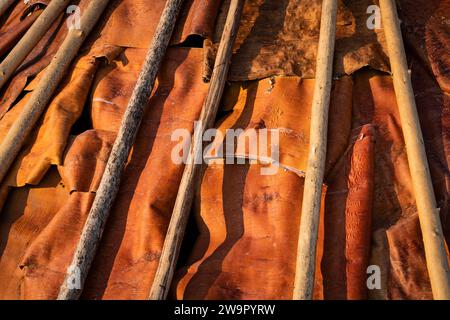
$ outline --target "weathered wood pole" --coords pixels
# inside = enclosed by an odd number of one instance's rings
[[[7,11],[16,0],[0,0],[0,17]]]
[[[0,64],[0,89],[1,89],[32,50],[42,38],[52,25],[52,23],[56,20],[66,7],[70,0],[52,0],[21,39]]]
[[[198,185],[201,171],[203,136],[205,131],[213,126],[224,89],[231,61],[233,45],[235,41],[239,27],[244,4],[245,0],[232,0],[229,9],[215,63],[207,96],[202,110],[198,124],[195,128],[187,163],[185,167],[168,229],[165,240],[158,267],[149,296],[149,300],[162,300],[166,299],[173,275],[187,223],[196,187]]]
[[[116,139],[113,147],[94,201],[88,216],[73,258],[68,270],[66,278],[60,289],[58,300],[65,300],[78,299],[80,295],[103,233],[106,222],[119,188],[124,167],[130,151],[133,145],[144,114],[144,108],[151,95],[159,68],[161,64],[170,41],[183,0],[168,0],[162,14],[143,66],[125,113]],[[80,276],[81,288],[75,288],[71,286],[71,280],[78,275]]]
[[[435,197],[425,149],[424,142],[414,96],[410,75],[408,71],[407,62],[395,0],[380,0],[380,4],[383,26],[386,38],[394,86],[406,148],[409,165],[424,244],[427,266],[434,299],[441,300],[450,300],[450,274],[442,228]]]
[[[316,67],[315,86],[312,105],[309,156],[306,171],[298,244],[295,280],[293,296],[293,300],[307,300],[312,299],[315,273],[316,253],[323,181],[325,167],[327,142],[328,117],[331,89],[336,27],[337,0],[323,0],[322,5],[322,13]]]
[[[24,108],[22,112],[12,126],[0,146],[0,181],[3,180],[15,158],[49,102],[53,94],[69,68],[71,63],[76,56],[82,44],[87,36],[91,31],[109,2],[109,0],[92,0],[82,16],[80,23],[81,29],[71,29],[47,68],[43,77],[40,81]]]

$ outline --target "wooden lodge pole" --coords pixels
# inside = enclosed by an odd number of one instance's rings
[[[82,44],[87,36],[91,31],[109,2],[109,0],[92,0],[82,16],[80,24],[81,29],[74,29],[70,30],[64,41],[47,68],[43,77],[31,95],[23,110],[10,129],[0,146],[0,182],[4,179],[10,167],[30,133],[44,111],[53,94],[69,68],[73,60],[76,56]]]
[[[328,115],[331,89],[336,27],[337,0],[324,0],[322,4],[322,11],[319,42],[317,57],[315,86],[312,107],[309,155],[305,179],[301,219],[298,242],[298,248],[293,298],[295,300],[307,300],[312,299],[315,273],[316,253],[323,181],[325,167],[327,143]]]
[[[208,93],[200,116],[199,123],[196,127],[194,133],[187,163],[185,167],[165,240],[158,267],[149,296],[149,300],[162,300],[166,299],[173,275],[191,208],[196,186],[198,185],[202,166],[197,160],[203,161],[202,152],[202,148],[203,142],[202,138],[205,131],[213,126],[224,89],[231,61],[233,45],[235,41],[239,27],[244,4],[245,0],[232,0],[229,9],[218,51],[216,58]]]
[[[142,69],[129,102],[113,147],[94,201],[90,211],[64,282],[60,289],[58,300],[65,300],[78,299],[80,295],[103,233],[108,216],[119,188],[124,166],[136,137],[144,112],[144,108],[151,95],[159,68],[161,64],[170,41],[183,0],[168,0],[165,6],[148,52]],[[81,284],[81,288],[71,287],[71,279],[78,274]]]
[[[82,44],[87,36],[91,31],[109,2],[109,0],[92,0],[82,17],[80,24],[81,28],[70,30],[64,41],[47,68],[43,77],[36,88],[32,93],[22,112],[9,130],[0,147],[0,181],[3,180],[15,158],[32,130],[45,109],[53,94],[69,68],[71,63],[77,54]]]
[[[25,34],[0,64],[0,89],[2,88],[33,49],[42,38],[52,25],[53,23],[63,11],[66,7],[70,0],[52,0],[36,20]]]
[[[442,228],[433,188],[421,129],[409,72],[406,57],[395,0],[380,0],[380,4],[383,26],[386,38],[392,73],[394,86],[406,148],[407,155],[413,186],[423,239],[428,272],[434,299],[445,300],[450,300],[450,274]]]

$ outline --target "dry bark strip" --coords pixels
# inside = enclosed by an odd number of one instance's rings
[[[83,42],[96,23],[109,2],[109,0],[92,0],[82,17],[80,23],[81,29],[71,29],[47,68],[43,77],[29,99],[20,115],[9,130],[0,147],[0,181],[3,180],[18,153],[48,104],[53,94],[69,68],[71,63],[76,56]]]
[[[80,295],[104,230],[105,224],[118,191],[125,163],[135,139],[144,114],[144,108],[150,97],[156,78],[159,69],[170,41],[179,11],[183,0],[168,0],[161,17],[140,74],[128,105],[112,150],[93,204],[84,227],[72,261],[68,269],[66,278],[60,289],[58,300],[65,300],[78,299]],[[72,287],[72,279],[79,276],[81,288]]]
[[[202,165],[200,164],[203,160],[202,155],[203,135],[205,131],[213,126],[224,89],[232,56],[232,48],[238,32],[241,17],[245,0],[232,0],[229,9],[224,29],[216,58],[208,93],[200,117],[198,124],[195,129],[187,162],[185,167],[171,219],[166,236],[158,267],[149,296],[149,300],[164,300],[167,296],[173,276],[181,245],[184,235],[196,187],[199,183]]]
[[[66,7],[70,0],[52,0],[42,13],[7,56],[0,64],[0,90],[10,78],[32,50],[46,33],[52,25],[52,24]]]
[[[381,13],[391,66],[394,88],[398,105],[409,165],[424,244],[427,267],[434,299],[441,300],[450,300],[450,274],[442,228],[434,192],[425,149],[424,142],[416,106],[410,75],[408,70],[406,57],[395,0],[380,0]]]
[[[7,11],[16,0],[0,0],[0,17]]]
[[[337,7],[337,0],[324,0],[322,4],[322,11],[320,33],[317,60],[315,87],[312,105],[309,157],[306,171],[298,246],[295,281],[293,296],[293,300],[312,300],[315,272],[317,243],[323,180],[324,176],[327,144],[328,115],[332,81],[332,72],[335,42]]]

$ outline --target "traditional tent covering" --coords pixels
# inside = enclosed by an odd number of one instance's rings
[[[231,67],[216,124],[218,130],[236,129],[279,130],[279,162],[270,165],[250,149],[230,150],[207,165],[195,197],[192,213],[170,294],[171,299],[292,299],[298,234],[309,140],[310,117],[321,6],[320,0],[246,0]],[[336,46],[328,137],[328,147],[318,247],[314,298],[321,299],[432,299],[419,222],[383,32],[366,28],[367,8],[378,2],[373,0],[339,0]],[[93,33],[88,39],[0,187],[0,299],[56,299],[91,206],[120,123],[166,0],[112,0]],[[175,129],[193,130],[207,93],[209,79],[229,0],[186,0],[177,25],[125,170],[121,186],[81,297],[85,299],[144,299],[149,296],[184,167],[171,161],[172,148],[178,143],[170,138]],[[450,2],[435,0],[398,0],[398,4],[409,65],[435,191],[446,241],[450,242]],[[0,143],[21,111],[67,33],[66,14],[58,18],[0,93]],[[0,20],[0,55],[3,59],[40,14],[49,1],[16,1]],[[367,289],[367,267],[376,264],[381,270],[381,289]],[[228,164],[225,158],[248,158],[244,164]],[[89,0],[71,1],[83,11]],[[276,170],[274,175],[261,175],[262,167]],[[217,137],[215,144],[228,144]]]

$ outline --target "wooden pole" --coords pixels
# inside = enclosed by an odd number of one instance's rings
[[[332,79],[332,75],[336,28],[337,0],[324,0],[322,4],[322,11],[319,42],[317,55],[315,87],[312,105],[309,157],[306,172],[298,244],[298,248],[295,279],[293,296],[293,300],[308,300],[312,298],[314,284],[316,257],[316,251],[323,182],[326,158],[328,117]]]
[[[199,181],[203,157],[202,158],[203,135],[205,131],[213,126],[224,89],[231,61],[233,45],[235,41],[240,24],[240,20],[245,0],[232,0],[229,9],[217,55],[208,92],[200,117],[198,124],[195,128],[187,163],[185,167],[165,240],[158,267],[149,296],[149,300],[162,300],[166,299],[173,275],[187,223],[196,187]]]
[[[42,38],[52,25],[52,24],[66,7],[70,0],[52,0],[42,13],[36,20],[30,28],[0,64],[0,90],[10,78],[32,50]]]
[[[65,300],[78,299],[80,295],[103,233],[107,219],[120,185],[121,178],[125,164],[134,141],[144,114],[144,108],[151,95],[158,72],[171,38],[178,14],[183,0],[168,0],[164,9],[148,52],[141,72],[128,105],[106,167],[94,201],[83,230],[72,261],[68,269],[66,278],[60,289],[58,300]],[[73,277],[78,275],[81,283],[81,288],[71,288],[70,282]]]
[[[394,85],[403,133],[405,141],[408,160],[424,244],[427,266],[434,299],[441,300],[450,300],[450,274],[442,228],[428,165],[424,143],[412,87],[410,75],[408,71],[406,55],[403,43],[399,20],[397,13],[396,5],[394,0],[380,0],[380,5],[383,25],[387,43]]]
[[[80,29],[74,29],[70,30],[64,41],[47,68],[43,77],[36,88],[32,93],[22,112],[9,130],[0,147],[0,182],[3,180],[15,158],[52,97],[53,94],[69,68],[72,61],[78,53],[79,49],[87,36],[91,31],[109,2],[109,0],[92,0],[82,16],[80,23]]]
[[[0,17],[4,15],[5,13],[11,6],[16,0],[0,0]]]

